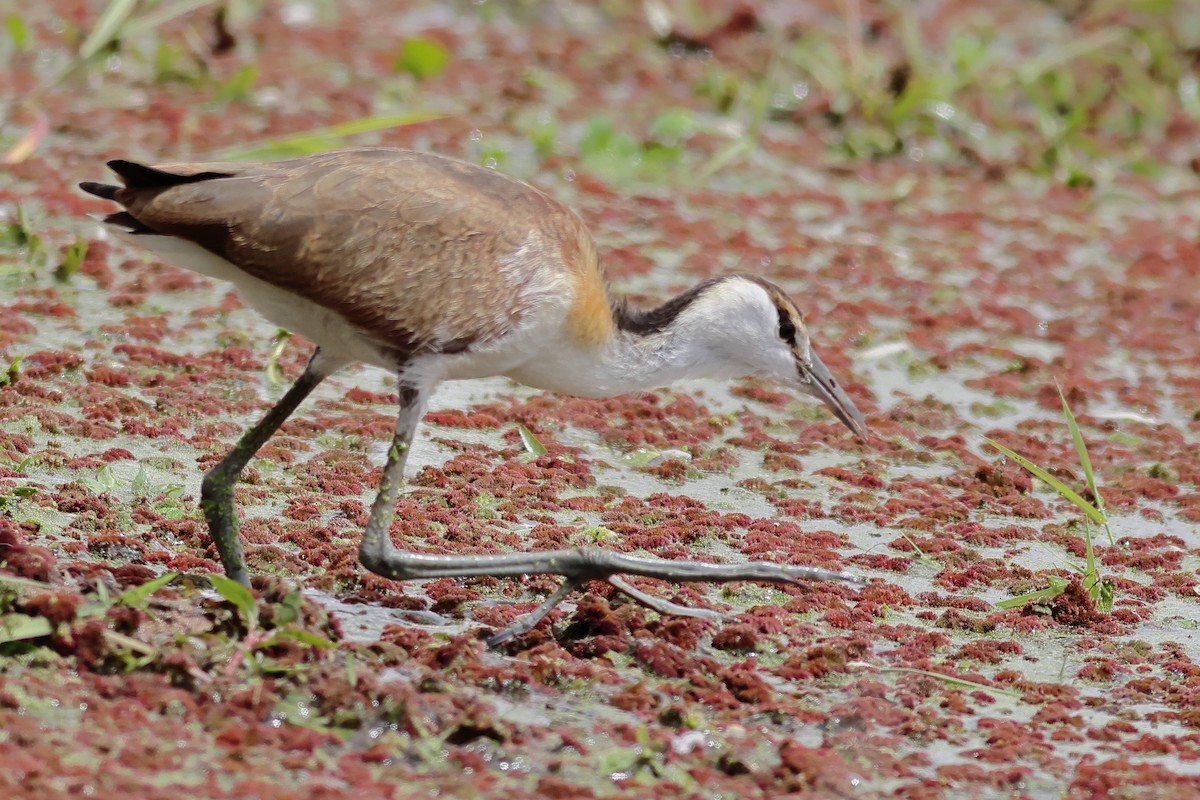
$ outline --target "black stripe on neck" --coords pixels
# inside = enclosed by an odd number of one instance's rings
[[[648,309],[630,307],[623,298],[614,305],[613,315],[614,321],[619,330],[643,336],[660,333],[671,326],[681,313],[693,304],[701,295],[714,286],[727,280],[733,276],[723,276],[704,281],[656,307]]]

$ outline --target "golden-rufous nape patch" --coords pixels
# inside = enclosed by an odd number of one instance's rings
[[[567,336],[580,346],[587,348],[600,348],[613,338],[615,331],[612,305],[602,273],[599,267],[596,249],[590,234],[580,226],[579,236],[564,239],[562,255],[564,265],[570,270],[574,296],[568,310],[565,327]]]

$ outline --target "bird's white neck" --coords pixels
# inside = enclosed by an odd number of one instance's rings
[[[621,330],[602,350],[581,351],[569,346],[526,363],[510,373],[510,377],[534,388],[587,397],[605,397],[666,386],[678,380],[694,377],[723,377],[706,352],[695,341],[685,342],[673,332],[666,332],[645,337]]]
[[[532,387],[581,396],[604,397],[661,387],[686,378],[729,379],[757,373],[758,356],[763,349],[762,319],[775,313],[763,309],[767,297],[759,287],[734,280],[700,287],[659,308],[671,309],[671,313],[650,314],[634,312],[627,313],[608,341],[598,347],[580,347],[566,341],[557,341],[507,373],[512,378]]]

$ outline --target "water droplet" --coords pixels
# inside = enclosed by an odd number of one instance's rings
[[[955,107],[948,103],[944,102],[935,103],[934,109],[934,113],[939,117],[945,120],[949,120],[953,118],[956,113]]]
[[[564,180],[570,182],[574,181],[576,176],[574,170],[570,169],[564,170],[563,176]]]
[[[473,142],[478,142],[482,140],[483,136],[481,129],[472,129],[469,134],[469,140]]]

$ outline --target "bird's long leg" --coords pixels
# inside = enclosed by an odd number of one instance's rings
[[[389,535],[396,499],[411,442],[424,405],[424,396],[418,389],[400,389],[401,406],[393,440],[389,448],[380,489],[369,518],[360,549],[360,562],[372,572],[394,580],[429,579],[447,577],[511,577],[526,574],[551,574],[564,576],[565,582],[532,613],[490,637],[488,643],[493,645],[530,630],[572,590],[591,580],[604,580],[644,604],[648,596],[616,577],[621,574],[633,574],[675,582],[712,582],[757,581],[791,583],[807,580],[864,583],[851,573],[826,570],[813,567],[757,562],[726,564],[689,561],[676,561],[630,555],[593,548],[524,553],[453,556],[400,551],[392,545]],[[678,605],[655,600],[646,604],[669,613],[678,613]]]
[[[319,349],[310,360],[304,372],[284,395],[255,426],[246,432],[231,451],[204,476],[201,485],[201,506],[209,526],[210,534],[218,550],[226,575],[244,585],[250,586],[239,531],[239,524],[233,500],[233,489],[246,465],[252,457],[323,379],[333,372],[338,366],[322,358]]]

